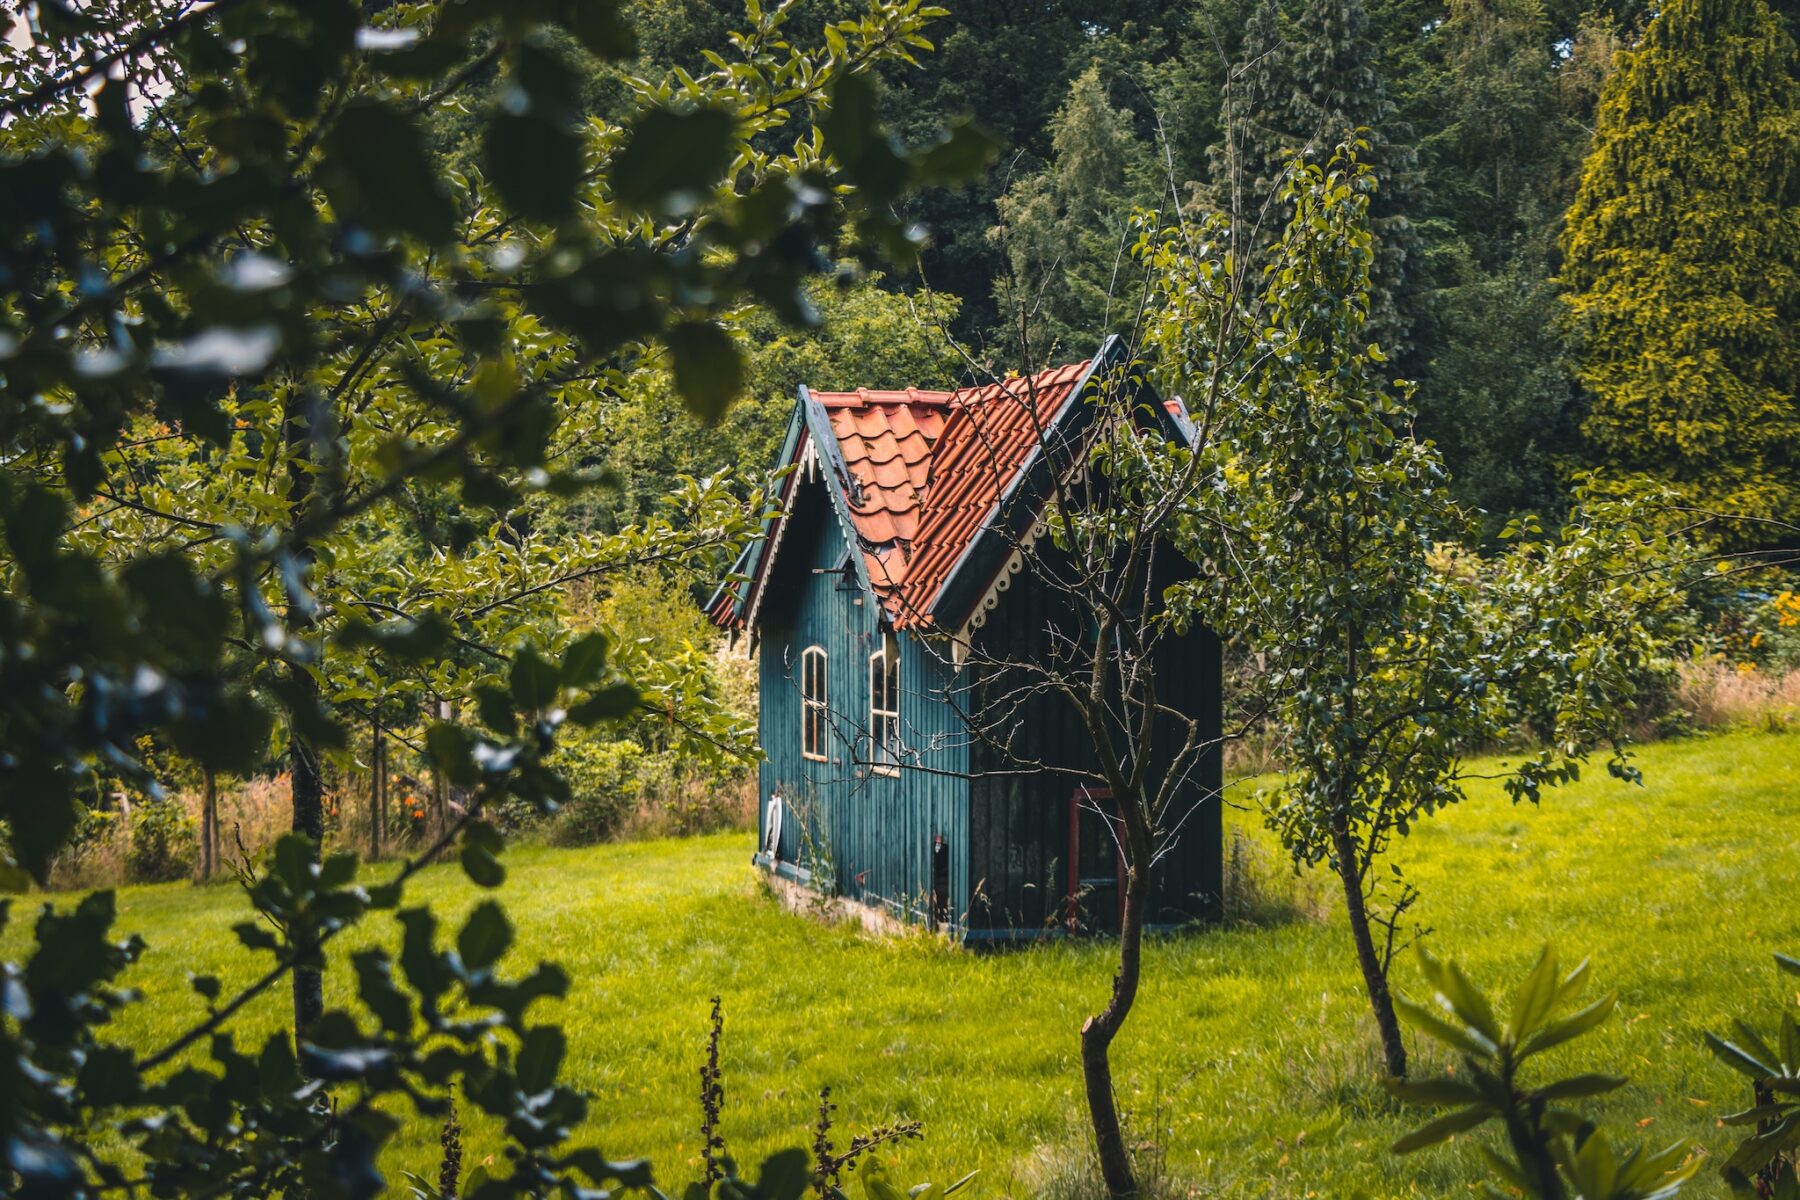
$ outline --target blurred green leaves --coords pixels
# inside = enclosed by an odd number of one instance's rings
[[[1716,1058],[1751,1082],[1751,1106],[1721,1118],[1724,1125],[1752,1127],[1719,1168],[1733,1190],[1776,1200],[1793,1200],[1800,1195],[1800,1021],[1795,1004],[1782,1004],[1774,1037],[1766,1038],[1754,1027],[1740,1019],[1731,1040],[1708,1032],[1703,1039]],[[1773,956],[1779,971],[1800,977],[1800,959],[1778,953]]]
[[[715,322],[684,322],[669,329],[665,336],[671,359],[676,386],[689,410],[706,421],[716,421],[743,387],[744,371],[741,355],[728,333]]]
[[[1629,1082],[1622,1076],[1590,1073],[1529,1085],[1521,1078],[1522,1067],[1536,1056],[1592,1031],[1612,1013],[1617,999],[1610,994],[1576,1007],[1590,975],[1586,961],[1564,974],[1553,949],[1546,947],[1529,973],[1516,985],[1504,1019],[1456,963],[1419,952],[1420,971],[1434,992],[1429,1004],[1396,997],[1398,1014],[1418,1032],[1458,1053],[1457,1070],[1450,1076],[1426,1080],[1392,1079],[1388,1089],[1406,1103],[1449,1110],[1393,1143],[1394,1153],[1409,1154],[1493,1122],[1503,1129],[1509,1154],[1499,1154],[1484,1143],[1479,1148],[1491,1169],[1513,1189],[1536,1200],[1667,1200],[1699,1169],[1699,1159],[1681,1142],[1653,1154],[1636,1148],[1620,1152],[1593,1122],[1564,1104],[1612,1092]]]
[[[749,6],[749,29],[709,71],[635,78],[622,111],[584,112],[576,49],[617,61],[634,53],[632,26],[617,0],[452,0],[394,7],[337,0],[222,3],[197,8],[90,10],[46,3],[18,49],[46,79],[3,102],[0,174],[0,366],[10,403],[0,408],[0,886],[44,878],[98,769],[152,788],[140,741],[222,772],[350,758],[354,725],[396,738],[395,714],[409,714],[408,747],[444,786],[440,818],[417,858],[363,887],[351,859],[291,835],[244,874],[255,916],[234,930],[267,969],[236,995],[196,979],[208,1011],[168,1044],[138,1057],[101,1043],[98,1030],[131,999],[114,981],[140,947],[109,940],[110,896],[41,917],[31,957],[0,975],[0,1174],[20,1194],[379,1195],[381,1154],[403,1110],[435,1116],[454,1092],[485,1113],[508,1145],[472,1190],[485,1199],[651,1186],[647,1168],[567,1145],[588,1101],[560,1082],[562,1035],[527,1012],[570,985],[552,965],[503,978],[510,928],[496,903],[479,903],[447,948],[429,911],[399,908],[408,878],[447,852],[482,889],[503,884],[502,839],[483,811],[504,799],[548,810],[570,796],[553,765],[562,724],[617,722],[653,703],[682,738],[742,746],[749,736],[704,684],[700,654],[655,662],[635,640],[564,629],[560,591],[635,565],[703,558],[759,530],[769,503],[760,491],[674,477],[662,514],[607,531],[553,528],[546,506],[606,480],[610,447],[588,441],[619,380],[664,349],[686,404],[715,418],[744,386],[729,326],[757,307],[796,322],[813,317],[804,294],[862,214],[854,180],[819,154],[813,126],[838,80],[909,58],[934,11],[915,0],[873,0],[816,45],[785,32],[790,6]],[[392,910],[402,948],[354,952],[355,997],[243,1050],[233,1041],[234,1014],[296,973],[316,979],[342,932]],[[450,170],[437,149],[449,111],[466,109],[479,167]],[[929,177],[947,180],[972,158],[940,149]],[[135,121],[130,97],[155,96],[153,120]]]
[[[433,246],[449,240],[456,213],[441,186],[441,178],[424,149],[420,129],[414,121],[389,103],[367,97],[348,104],[323,141],[325,160],[319,177],[340,219],[360,221],[378,233],[407,234]]]
[[[737,121],[729,112],[716,107],[702,106],[683,110],[665,107],[652,107],[628,125],[623,145],[613,158],[610,178],[615,197],[623,204],[665,215],[683,214],[694,210],[720,179],[736,152]]]

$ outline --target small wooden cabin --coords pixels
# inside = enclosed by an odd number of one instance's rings
[[[1082,434],[1095,412],[1087,388],[1124,353],[1114,338],[1094,358],[1002,384],[956,390],[800,391],[782,453],[788,474],[780,512],[708,603],[713,620],[759,649],[761,767],[758,866],[792,882],[862,902],[972,942],[1012,941],[1077,931],[1117,931],[1121,878],[1102,789],[1072,788],[1067,775],[1019,773],[1016,758],[969,734],[966,717],[981,695],[970,645],[1010,656],[1042,652],[1058,597],[1034,579],[1034,556],[1020,551],[1035,532],[1052,470],[1078,469]],[[1220,770],[1216,751],[1190,779],[1191,805],[1174,851],[1157,864],[1150,924],[1171,927],[1217,915],[1221,872]],[[1165,647],[1170,662],[1156,673],[1164,696],[1217,735],[1220,716],[1220,652],[1212,634],[1200,629]],[[1067,707],[1044,700],[1015,725],[1030,755],[1074,768],[1092,758]],[[1176,439],[1192,433],[1178,406],[1145,405]]]

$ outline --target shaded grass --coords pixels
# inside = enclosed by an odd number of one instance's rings
[[[597,1094],[581,1139],[615,1157],[650,1155],[666,1185],[686,1182],[699,1162],[697,1098],[709,995],[724,997],[725,1136],[740,1162],[807,1139],[820,1085],[832,1084],[844,1133],[901,1117],[925,1121],[928,1140],[901,1153],[902,1174],[943,1179],[981,1167],[978,1194],[1028,1194],[1069,1175],[1085,1149],[1076,1050],[1080,1020],[1103,1000],[1113,965],[1108,944],[1054,944],[998,955],[968,954],[922,936],[883,940],[786,915],[762,892],[748,863],[752,838],[737,834],[576,850],[513,849],[501,897],[518,926],[515,969],[545,958],[563,963],[575,984],[554,1013],[570,1035],[566,1077]],[[1495,786],[1476,786],[1468,803],[1426,823],[1398,849],[1437,952],[1457,957],[1489,989],[1519,977],[1548,938],[1571,960],[1591,954],[1599,987],[1619,990],[1620,1013],[1594,1036],[1558,1054],[1559,1071],[1618,1069],[1635,1080],[1600,1109],[1607,1121],[1658,1143],[1692,1137],[1715,1153],[1729,1138],[1715,1120],[1743,1102],[1734,1078],[1704,1053],[1699,1034],[1782,1000],[1768,952],[1800,947],[1800,734],[1741,734],[1644,748],[1642,790],[1598,776],[1547,796],[1541,810],[1510,805]],[[1116,1050],[1116,1075],[1135,1139],[1167,1176],[1204,1195],[1298,1197],[1462,1195],[1480,1174],[1466,1145],[1395,1159],[1384,1148],[1415,1119],[1396,1110],[1376,1082],[1380,1064],[1348,941],[1331,889],[1288,877],[1250,814],[1227,818],[1264,850],[1266,893],[1302,897],[1323,916],[1259,922],[1156,941],[1148,951],[1144,991]],[[126,1013],[115,1036],[143,1050],[162,1043],[202,1011],[184,980],[189,971],[243,981],[254,963],[229,932],[246,910],[231,886],[123,889],[120,929],[142,931],[152,949],[130,978],[149,998]],[[427,870],[408,893],[454,923],[477,897],[454,866]],[[428,1173],[435,1167],[436,1127],[415,1118],[406,1125],[392,1165]],[[287,1016],[285,993],[257,1006],[240,1026],[240,1044],[255,1044]],[[469,1165],[493,1151],[493,1131],[469,1119]],[[1398,988],[1416,993],[1418,973],[1409,958],[1395,969]],[[348,998],[348,969],[330,975],[327,1000]],[[3,945],[16,955],[23,933],[16,920]],[[1693,1194],[1718,1192],[1708,1172]]]

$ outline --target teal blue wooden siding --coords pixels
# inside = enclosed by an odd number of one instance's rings
[[[973,668],[953,669],[945,649],[899,634],[901,768],[892,776],[868,770],[869,660],[884,644],[879,604],[846,565],[847,538],[820,481],[801,483],[755,620],[760,633],[761,739],[759,846],[766,844],[766,802],[778,792],[785,801],[779,868],[826,890],[861,900],[913,921],[930,917],[933,841],[941,835],[947,844],[949,925],[957,935],[980,941],[1042,936],[1062,931],[1069,876],[1069,797],[1076,783],[1065,774],[1020,774],[1019,761],[1033,759],[1079,769],[1091,768],[1087,737],[1067,705],[1045,698],[1022,716],[1011,753],[1001,754],[971,738],[959,715],[978,702],[980,681]],[[1156,870],[1151,923],[1176,925],[1218,914],[1221,862],[1220,762],[1215,751],[1187,785],[1188,815],[1176,848]],[[1166,645],[1158,679],[1166,699],[1217,733],[1220,714],[1220,654],[1216,638],[1198,631]],[[985,650],[1009,658],[1045,653],[1047,625],[1069,619],[1026,574],[1016,580],[978,635]],[[825,649],[828,669],[827,762],[802,757],[801,655],[811,645]],[[1106,930],[1105,895],[1095,895],[1090,928]],[[1085,839],[1090,852],[1098,840],[1098,826]]]
[[[950,856],[950,908],[953,919],[967,908],[967,752],[944,694],[950,672],[909,635],[899,635],[900,725],[904,762],[897,775],[868,770],[869,660],[884,645],[878,605],[843,568],[847,542],[819,482],[801,486],[760,615],[761,737],[765,758],[760,770],[759,846],[766,844],[767,802],[777,791],[784,800],[781,860],[811,873],[830,872],[813,885],[883,907],[906,920],[928,918],[933,838],[944,836]],[[827,654],[828,717],[827,762],[802,757],[801,654],[816,645]]]

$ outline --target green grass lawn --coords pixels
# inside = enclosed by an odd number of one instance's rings
[[[512,849],[502,896],[520,931],[511,962],[560,961],[576,981],[560,1012],[572,1043],[565,1074],[597,1095],[583,1139],[615,1157],[650,1155],[665,1183],[685,1182],[697,1153],[695,1098],[710,995],[725,999],[726,1135],[741,1161],[806,1140],[821,1085],[832,1084],[844,1132],[902,1116],[924,1121],[927,1141],[900,1154],[900,1173],[941,1178],[980,1167],[978,1195],[1034,1194],[1085,1149],[1076,1054],[1079,1021],[1103,999],[1112,969],[1108,944],[1057,944],[997,955],[963,953],[921,936],[886,940],[784,914],[756,883],[747,834],[577,850]],[[1565,1070],[1618,1069],[1635,1079],[1603,1108],[1605,1119],[1660,1144],[1689,1137],[1715,1153],[1728,1139],[1715,1120],[1744,1102],[1743,1088],[1701,1048],[1700,1033],[1770,1009],[1784,997],[1769,951],[1800,946],[1800,735],[1738,735],[1644,747],[1642,789],[1595,777],[1547,796],[1541,809],[1513,806],[1492,786],[1416,831],[1397,856],[1425,896],[1417,910],[1438,953],[1457,957],[1487,987],[1516,979],[1550,938],[1570,962],[1589,954],[1598,986],[1619,991],[1620,1011],[1599,1033],[1559,1053]],[[1147,953],[1146,986],[1116,1050],[1117,1078],[1136,1138],[1154,1147],[1168,1176],[1204,1194],[1275,1197],[1463,1195],[1479,1174],[1466,1144],[1396,1160],[1384,1147],[1410,1124],[1374,1082],[1379,1065],[1345,927],[1325,881],[1286,878],[1248,813],[1232,817],[1258,848],[1267,887],[1297,902],[1290,918],[1158,941]],[[201,1011],[184,978],[189,970],[242,980],[251,962],[228,930],[245,910],[233,888],[172,885],[123,890],[121,929],[142,931],[151,949],[129,980],[148,995],[118,1026],[119,1038],[148,1048]],[[458,918],[475,891],[454,867],[429,870],[408,894]],[[433,1170],[436,1130],[414,1121],[394,1165]],[[244,1023],[256,1040],[286,1017],[284,993]],[[1396,969],[1399,989],[1418,990],[1410,958]],[[3,945],[16,954],[23,933],[16,920]],[[1691,1194],[1720,1193],[1709,1170]],[[347,970],[328,979],[333,994],[348,989]],[[492,1148],[472,1130],[474,1161]]]

